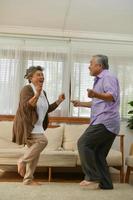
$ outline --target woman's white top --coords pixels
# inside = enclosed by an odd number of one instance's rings
[[[32,131],[32,134],[40,134],[44,133],[43,125],[43,121],[45,117],[48,110],[48,103],[45,95],[44,94],[43,90],[42,90],[37,102],[37,107],[38,121],[36,122]],[[30,84],[34,92],[34,94],[36,94],[36,90],[34,85],[35,84],[31,83]]]

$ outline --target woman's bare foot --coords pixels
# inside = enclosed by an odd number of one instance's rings
[[[23,161],[19,160],[17,164],[18,168],[18,172],[23,178],[25,176],[26,168],[25,163]]]
[[[40,182],[32,181],[30,182],[23,182],[24,185],[33,186],[39,186],[43,184]]]

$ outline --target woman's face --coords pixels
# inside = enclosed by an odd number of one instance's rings
[[[39,85],[37,86],[43,86],[44,78],[43,72],[39,70],[37,70],[32,76],[30,79],[30,80],[35,86]]]

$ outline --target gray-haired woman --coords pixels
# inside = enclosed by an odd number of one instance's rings
[[[27,185],[35,184],[39,184],[38,183],[33,181],[33,175],[37,165],[41,151],[45,148],[48,142],[46,137],[44,133],[48,125],[48,113],[56,109],[61,102],[65,100],[65,95],[63,94],[59,95],[58,100],[53,103],[54,104],[49,104],[45,91],[43,89],[44,76],[42,67],[38,66],[33,66],[28,69],[27,69],[25,77],[29,82],[30,83],[22,88],[20,95],[20,99],[19,104],[16,115],[14,120],[13,129],[13,134],[12,141],[20,145],[22,144],[26,144],[28,148],[25,152],[23,156],[19,159],[18,163],[18,173],[23,177],[23,183]]]

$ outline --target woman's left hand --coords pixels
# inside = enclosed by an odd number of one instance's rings
[[[65,100],[65,94],[63,93],[59,95],[57,102],[58,105],[63,101]]]
[[[60,94],[58,98],[61,102],[65,100],[65,94],[63,93],[61,94]]]

